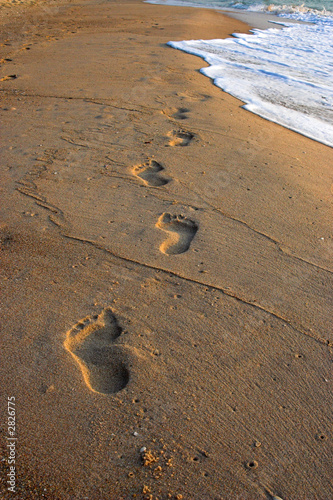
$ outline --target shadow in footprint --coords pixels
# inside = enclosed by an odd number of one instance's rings
[[[99,316],[88,317],[78,323],[67,332],[66,338],[64,346],[71,354],[80,367],[87,387],[96,393],[109,394],[115,393],[123,389],[127,384],[129,380],[129,372],[127,366],[127,358],[125,353],[121,346],[112,344],[121,335],[122,331],[115,317],[110,309],[104,309]]]
[[[168,238],[161,244],[160,249],[161,252],[168,255],[174,255],[186,252],[189,248],[198,228],[197,224],[193,221],[181,215],[172,215],[168,213],[163,213],[160,217],[155,226],[168,233]]]
[[[1,78],[0,81],[5,81],[12,80],[17,78],[17,75],[13,74],[15,75],[8,75]]]
[[[132,169],[132,173],[136,176],[140,178],[144,181],[146,185],[154,187],[158,187],[166,184],[170,181],[160,176],[159,173],[165,169],[158,163],[154,160],[150,160],[143,164],[137,166]]]
[[[170,138],[169,142],[169,146],[188,146],[194,137],[194,134],[184,131],[173,131],[168,134]]]

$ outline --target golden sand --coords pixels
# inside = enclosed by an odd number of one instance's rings
[[[1,59],[2,160],[1,164],[2,214],[1,236],[2,280],[2,387],[5,397],[15,396],[17,421],[17,498],[24,499],[217,499],[263,500],[273,496],[295,500],[327,500],[332,497],[332,422],[330,293],[332,250],[329,237],[329,222],[331,149],[244,111],[240,102],[218,89],[198,71],[204,61],[166,46],[169,40],[220,38],[249,29],[245,24],[212,11],[149,5],[134,0],[122,1],[44,4],[2,15]],[[2,482],[2,498],[14,498]],[[6,427],[1,434],[6,459]],[[1,462],[5,478],[7,462]]]

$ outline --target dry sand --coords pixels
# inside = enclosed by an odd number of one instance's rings
[[[212,11],[149,5],[133,0],[98,2],[92,0],[2,10],[1,85],[2,144],[1,179],[1,237],[2,281],[1,386],[2,498],[35,499],[113,499],[264,500],[275,495],[285,500],[329,500],[332,496],[332,334],[330,312],[330,289],[333,246],[329,234],[332,149],[241,110],[242,103],[221,91],[197,71],[205,64],[202,60],[165,46],[169,40],[225,37],[249,29],[245,24]],[[16,495],[6,491],[7,457],[7,397],[16,397]]]

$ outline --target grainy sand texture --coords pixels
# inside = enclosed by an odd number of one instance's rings
[[[1,123],[1,385],[1,498],[67,500],[173,499],[178,500],[328,500],[333,498],[332,475],[332,240],[330,235],[333,150],[242,110],[242,103],[223,92],[198,71],[205,62],[165,45],[170,40],[224,38],[235,32],[248,32],[249,26],[212,10],[151,5],[135,0],[70,2],[2,7],[0,87]],[[15,492],[9,491],[8,398],[15,397]]]

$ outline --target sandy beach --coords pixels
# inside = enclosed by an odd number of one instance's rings
[[[212,10],[150,5],[137,0],[81,1],[2,6],[0,89],[2,133],[1,156],[1,446],[1,499],[97,500],[163,499],[186,500],[329,500],[332,496],[332,266],[333,244],[330,236],[333,149],[242,110],[242,103],[214,86],[199,70],[206,65],[203,60],[167,46],[168,41],[221,38],[249,31],[250,25]],[[8,442],[13,442],[11,479]]]

